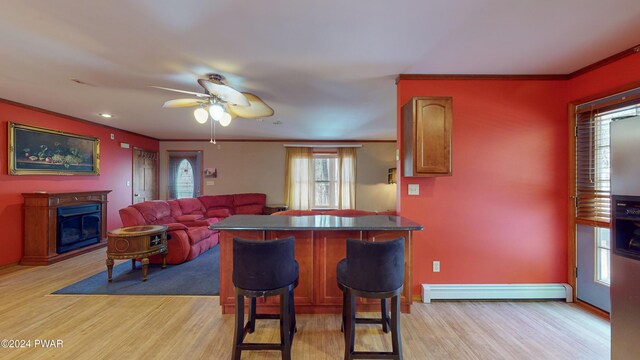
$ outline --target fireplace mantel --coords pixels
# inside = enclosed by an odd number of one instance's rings
[[[48,265],[107,245],[107,233],[106,229],[107,219],[107,195],[111,190],[101,191],[65,192],[39,192],[23,193],[24,201],[24,254],[20,262],[21,265]],[[58,207],[84,204],[101,204],[101,239],[99,243],[60,254],[56,253],[57,227],[57,211]]]

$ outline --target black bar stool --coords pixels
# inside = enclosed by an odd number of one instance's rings
[[[234,345],[232,353],[232,359],[240,360],[242,350],[278,350],[282,352],[282,359],[291,360],[291,346],[296,326],[294,299],[294,289],[298,283],[299,268],[294,255],[295,245],[293,236],[279,240],[251,241],[233,238],[233,271],[232,278],[235,295],[235,320]],[[280,319],[280,343],[243,343],[246,334],[255,332],[255,319]],[[256,314],[256,297],[280,296],[280,314]],[[244,296],[249,297],[248,322],[244,323]]]
[[[343,312],[345,347],[345,359],[402,359],[400,319],[400,296],[403,288],[404,278],[404,254],[405,242],[403,237],[391,241],[375,242],[348,239],[346,245],[346,259],[340,262],[337,267],[337,277],[339,286],[343,291]],[[356,297],[379,299],[384,300],[391,298],[391,314],[389,324],[392,340],[392,352],[354,351],[356,315],[356,308],[355,301]],[[382,303],[381,308],[382,315],[380,321],[383,325],[386,321],[386,303]]]
[[[388,308],[388,300],[389,299],[385,298],[380,300],[381,304],[380,313],[381,314],[380,318],[365,318],[357,317],[356,313],[355,322],[357,324],[381,324],[383,332],[388,333],[389,331],[390,322]],[[347,300],[346,295],[346,288],[342,285],[343,281],[338,277],[338,288],[342,291],[343,295],[343,304],[345,304]],[[347,307],[343,306],[342,313],[342,317],[341,332],[344,332],[344,327],[346,316],[346,308]],[[339,262],[338,267],[342,266],[346,268],[346,259],[343,259]]]

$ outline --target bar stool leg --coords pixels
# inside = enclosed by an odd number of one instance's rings
[[[291,319],[291,324],[290,328],[292,332],[292,338],[294,332],[297,332],[297,328],[296,317],[295,308],[294,295],[294,291],[292,288],[289,293],[289,300]]]
[[[232,352],[232,359],[237,360],[241,360],[241,352],[242,350],[238,348],[242,344],[244,336],[244,296],[236,293],[235,310],[235,327],[234,338],[233,342],[234,346]]]
[[[347,296],[346,289],[343,289],[342,292],[343,299],[342,304],[342,315],[341,332],[345,333],[344,332],[346,322],[346,314],[347,300]]]
[[[401,335],[400,320],[400,295],[393,295],[391,302],[391,322],[392,344],[392,350],[394,355],[397,355],[399,360],[403,360],[402,351]]]
[[[251,297],[249,302],[248,315],[249,319],[248,320],[248,332],[250,333],[254,333],[255,329],[256,311],[256,299],[255,297]]]
[[[290,313],[291,308],[289,303],[290,295],[287,290],[287,292],[282,292],[280,296],[280,332],[281,336],[282,356],[282,360],[291,360],[291,330],[290,326],[292,321]]]
[[[383,332],[388,333],[389,331],[389,318],[387,306],[388,303],[386,298],[382,299],[381,300],[381,316],[382,326]]]
[[[345,355],[344,359],[348,360],[352,359],[352,355],[354,351],[355,333],[355,326],[356,310],[355,297],[349,288],[345,290],[347,301],[342,305],[347,307],[346,312],[346,321],[344,324],[345,330],[344,334],[345,340]]]

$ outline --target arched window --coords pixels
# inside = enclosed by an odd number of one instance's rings
[[[185,198],[189,198],[194,197],[194,188],[195,190],[194,181],[194,173],[193,169],[187,158],[180,161],[177,169],[176,180],[175,184],[176,188],[176,199]]]
[[[191,151],[185,150],[183,151],[167,151],[168,158],[167,177],[168,182],[167,191],[167,199],[191,198],[202,195],[202,151]]]

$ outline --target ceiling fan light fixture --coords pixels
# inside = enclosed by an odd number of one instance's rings
[[[222,117],[224,113],[224,108],[219,104],[212,104],[209,108],[209,113],[212,119],[216,121],[219,121]]]
[[[224,112],[219,122],[221,126],[225,127],[229,126],[232,120],[232,116],[228,113],[226,112]]]
[[[201,124],[205,124],[209,116],[209,113],[204,108],[200,107],[194,110],[194,116],[197,122]]]

